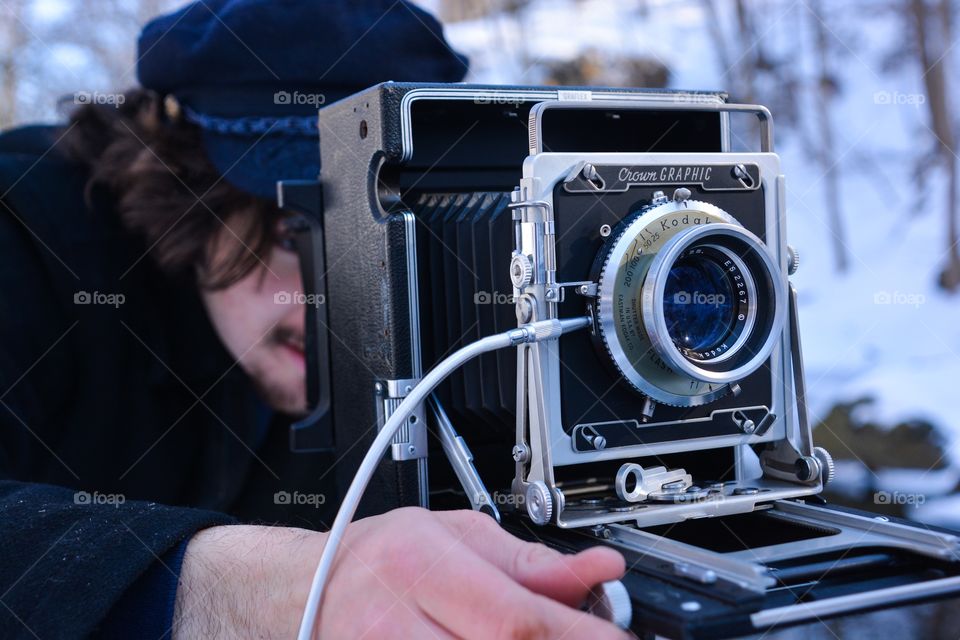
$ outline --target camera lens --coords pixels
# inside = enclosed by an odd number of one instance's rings
[[[779,310],[783,301],[777,268],[759,239],[744,228],[727,223],[688,229],[673,236],[652,260],[643,285],[641,320],[653,347],[671,369],[695,379],[718,384],[727,384],[740,379],[757,369],[768,356],[778,336],[781,320]]]
[[[736,323],[736,308],[733,283],[725,270],[713,259],[700,255],[686,255],[678,260],[669,270],[664,293],[664,315],[670,336],[676,346],[685,352],[701,352],[711,350],[729,336]]]
[[[655,401],[676,406],[697,406],[721,397],[732,386],[764,365],[781,339],[786,307],[785,277],[763,241],[725,212],[710,203],[689,201],[658,204],[625,221],[603,253],[598,277],[597,338],[626,381]]]

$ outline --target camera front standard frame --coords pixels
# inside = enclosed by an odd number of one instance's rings
[[[768,376],[770,395],[759,399],[736,386],[744,375],[728,383],[698,380],[690,375],[689,388],[697,388],[699,411],[686,410],[686,417],[664,423],[650,416],[652,404],[666,392],[656,393],[651,376],[637,377],[636,412],[609,423],[568,426],[561,415],[564,369],[583,365],[563,362],[563,342],[525,345],[518,348],[518,418],[514,491],[536,523],[553,522],[561,527],[582,527],[630,520],[641,526],[753,511],[759,503],[819,493],[822,486],[819,472],[803,478],[758,464],[748,465],[754,447],[778,449],[816,466],[809,428],[799,420],[793,374],[794,346],[785,316],[796,312],[787,300],[787,248],[784,236],[783,183],[778,157],[772,153],[713,153],[587,154],[543,152],[531,156],[524,165],[524,176],[514,204],[517,246],[515,262],[523,262],[525,271],[514,267],[518,313],[523,321],[560,317],[561,302],[580,297],[584,310],[594,314],[595,333],[610,332],[613,313],[612,284],[592,281],[557,282],[557,188],[588,172],[595,176],[594,208],[610,207],[602,202],[606,194],[685,188],[703,184],[695,169],[728,175],[739,167],[750,167],[754,173],[750,187],[706,184],[708,189],[739,188],[762,193],[762,222],[766,243],[758,249],[771,267],[778,299],[773,314],[781,314],[769,330],[768,348],[761,354],[761,375]],[[696,487],[698,495],[672,501],[627,503],[610,500],[616,487],[609,487],[607,498],[594,491],[569,495],[557,480],[556,468],[602,462],[650,459],[667,454],[727,447],[735,449],[732,480],[722,481],[722,488]],[[688,199],[655,203],[631,222],[663,230],[684,227],[691,234],[754,235],[736,222],[735,212],[725,212],[715,205]],[[658,464],[634,474],[633,482],[648,482],[647,492],[655,493],[688,474],[683,468],[656,473]],[[729,393],[757,401],[720,410],[710,409],[710,401]],[[634,431],[635,444],[615,445],[603,427]],[[610,351],[619,371],[638,369],[622,351]],[[674,433],[677,437],[642,441],[643,430]],[[583,430],[590,430],[589,440],[602,439],[603,447],[582,446]],[[646,341],[647,359],[661,361],[661,372],[669,369]],[[674,168],[681,179],[663,180]],[[679,395],[666,403],[685,404]],[[695,180],[682,179],[685,167]],[[623,256],[613,255],[605,258],[618,262]],[[642,302],[652,306],[652,293]],[[684,430],[701,434],[690,438]]]

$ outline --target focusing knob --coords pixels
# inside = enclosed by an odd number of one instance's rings
[[[793,276],[796,272],[800,263],[800,257],[798,251],[793,246],[789,245],[787,247],[787,267],[788,275]]]
[[[551,521],[553,513],[553,499],[547,486],[541,481],[536,481],[528,485],[525,495],[526,506],[528,514],[532,521],[538,525],[546,525]]]
[[[590,591],[586,604],[587,611],[601,618],[611,622],[624,629],[629,628],[632,618],[632,604],[628,593],[623,583],[617,580],[602,583],[594,589]]]
[[[832,457],[826,449],[818,446],[813,448],[813,454],[816,459],[820,463],[822,483],[825,485],[832,481],[835,476],[835,465]]]
[[[533,266],[529,258],[524,254],[517,253],[512,257],[510,265],[510,275],[513,285],[519,289],[524,288],[532,282],[533,272]]]

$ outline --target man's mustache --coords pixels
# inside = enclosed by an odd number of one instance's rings
[[[282,326],[275,329],[272,336],[272,340],[277,343],[294,347],[302,351],[305,349],[305,340],[304,333],[300,330]]]

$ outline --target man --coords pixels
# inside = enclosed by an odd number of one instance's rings
[[[331,456],[288,452],[286,425],[305,410],[302,304],[278,304],[278,293],[300,291],[299,268],[272,197],[278,178],[316,177],[319,170],[315,108],[381,80],[459,81],[467,62],[449,49],[434,18],[406,2],[204,0],[148,24],[140,38],[140,88],[128,93],[121,107],[85,106],[64,127],[19,129],[0,136],[0,513],[0,635],[7,637],[292,637],[313,575],[336,503],[279,505],[275,493],[296,490],[330,496]],[[403,509],[351,524],[320,611],[318,637],[613,638],[623,632],[577,609],[590,587],[623,574],[623,558],[606,548],[568,556],[513,539],[482,514]]]

